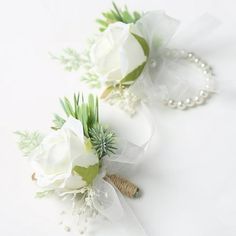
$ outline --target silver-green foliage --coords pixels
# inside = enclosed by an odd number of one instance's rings
[[[35,132],[22,131],[18,131],[14,133],[18,135],[18,146],[19,148],[25,156],[29,156],[36,147],[38,147],[41,142],[43,138],[41,134],[35,131]]]
[[[116,137],[114,133],[110,130],[106,128],[105,128],[99,124],[91,128],[89,132],[92,145],[96,152],[99,158],[100,159],[105,156],[109,156],[110,154],[114,154],[117,148],[116,147]]]
[[[50,53],[50,54],[52,58],[53,59],[57,60],[63,65],[65,70],[70,71],[74,71],[79,69],[81,64],[81,58],[78,52],[75,50],[71,48],[65,48],[61,54],[62,55],[56,56],[54,55]]]
[[[80,80],[83,81],[93,88],[97,88],[101,86],[100,85],[99,75],[96,74],[93,69],[94,66],[91,60],[90,53],[91,48],[95,40],[91,39],[89,39],[87,45],[87,49],[83,52],[81,54],[74,49],[70,48],[67,48],[63,50],[61,54],[57,56],[50,53],[51,57],[61,63],[66,71],[80,71]]]

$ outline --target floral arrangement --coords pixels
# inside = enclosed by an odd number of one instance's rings
[[[114,218],[118,219],[124,215],[117,193],[118,190],[125,196],[132,198],[138,197],[139,193],[139,188],[129,181],[119,175],[119,170],[135,163],[142,152],[142,148],[128,142],[117,137],[115,133],[107,127],[100,123],[99,114],[99,105],[97,97],[90,95],[86,101],[82,95],[78,94],[73,96],[73,103],[67,98],[60,100],[61,104],[66,116],[66,119],[56,114],[53,123],[52,130],[48,135],[44,136],[37,132],[16,132],[19,138],[18,144],[20,149],[29,160],[32,166],[33,170],[32,180],[35,181],[40,190],[37,194],[37,196],[43,197],[49,194],[54,194],[62,198],[68,197],[71,201],[73,206],[73,213],[79,223],[79,227],[81,234],[85,233],[88,220],[95,217],[100,214],[111,220]],[[115,217],[113,212],[108,214],[105,210],[112,207],[115,209]],[[134,154],[137,158],[132,158]],[[69,230],[68,225],[65,229]]]
[[[103,18],[97,20],[99,27],[99,32],[93,37],[84,53],[80,54],[73,49],[65,49],[62,55],[54,58],[58,59],[64,65],[66,70],[79,70],[81,74],[80,78],[91,86],[99,88],[101,98],[107,101],[111,104],[117,104],[132,116],[136,113],[138,105],[142,102],[150,105],[155,101],[161,102],[171,108],[177,108],[182,110],[203,104],[206,100],[214,91],[214,85],[212,68],[204,61],[191,52],[180,49],[172,48],[169,43],[176,33],[179,26],[179,21],[167,15],[162,11],[153,11],[145,13],[137,12],[131,12],[126,6],[123,10],[113,3],[113,9],[102,14]],[[181,63],[182,61],[186,61],[197,66],[203,73],[206,79],[199,90],[194,91],[194,97],[188,97],[189,93],[192,89],[190,85],[184,79],[185,75],[179,75],[175,67],[172,72],[173,62],[177,64]],[[182,87],[183,91],[173,90],[178,87]],[[168,85],[169,80],[172,84],[171,89]],[[176,81],[172,79],[178,77]]]
[[[150,105],[156,105],[156,101],[161,102],[168,107],[183,110],[203,104],[215,92],[213,79],[214,75],[213,70],[208,64],[194,53],[170,47],[170,41],[176,33],[179,23],[176,19],[168,16],[162,11],[154,11],[143,13],[136,11],[132,12],[126,7],[121,9],[113,2],[113,9],[102,14],[102,18],[97,20],[99,32],[93,36],[84,52],[80,53],[71,48],[65,49],[61,55],[57,56],[51,54],[52,58],[61,62],[68,71],[79,71],[80,79],[92,87],[99,89],[100,98],[112,104],[117,104],[132,116],[136,113],[138,106],[142,103]],[[62,199],[68,199],[72,206],[72,214],[75,218],[81,234],[87,232],[89,220],[102,216],[113,222],[133,222],[132,235],[146,236],[145,232],[124,201],[123,196],[134,198],[140,196],[139,188],[127,179],[127,175],[131,172],[131,166],[136,164],[145,149],[148,142],[142,146],[138,146],[120,137],[112,130],[100,121],[98,98],[91,94],[85,99],[82,94],[75,94],[71,100],[65,97],[60,102],[65,114],[63,116],[55,114],[51,132],[46,136],[38,132],[19,131],[15,133],[20,137],[18,143],[21,151],[29,160],[33,169],[32,179],[41,190],[36,194],[42,197],[53,194]],[[185,81],[177,69],[179,64],[184,65],[187,63],[195,66],[205,79],[199,90],[195,90]],[[70,227],[66,226],[66,230],[70,232]],[[193,97],[188,94],[194,93]],[[177,78],[175,82],[172,78]]]

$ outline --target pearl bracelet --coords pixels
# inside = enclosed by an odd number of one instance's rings
[[[191,52],[187,52],[183,50],[167,50],[166,54],[166,57],[171,59],[176,58],[186,60],[195,65],[201,70],[205,78],[205,85],[199,90],[195,96],[191,97],[189,97],[184,100],[177,101],[171,98],[165,99],[163,100],[163,104],[168,106],[170,108],[176,108],[180,110],[184,110],[187,109],[203,104],[210,96],[213,92],[213,80],[214,74],[212,69],[208,64]]]

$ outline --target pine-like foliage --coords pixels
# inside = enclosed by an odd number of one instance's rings
[[[49,53],[52,59],[56,60],[62,65],[63,65],[65,70],[68,71],[79,71],[80,75],[80,80],[83,81],[93,88],[99,88],[100,84],[99,75],[95,73],[93,69],[94,67],[93,63],[92,63],[90,54],[91,48],[94,42],[94,39],[90,39],[89,41],[88,39],[87,47],[88,47],[84,52],[80,53],[75,50],[76,49],[68,48],[64,49],[59,55],[55,55],[51,53]]]
[[[119,9],[115,3],[113,1],[113,9],[108,12],[104,12],[102,15],[103,15],[104,19],[98,19],[97,22],[100,26],[100,30],[101,32],[105,31],[109,24],[117,22],[122,22],[127,24],[132,23],[134,23],[141,18],[142,14],[136,11],[132,12],[129,11],[126,5],[124,9]]]
[[[92,128],[91,128],[89,132],[92,145],[96,152],[99,158],[100,159],[105,156],[112,154],[114,154],[117,148],[116,147],[116,143],[115,139],[116,137],[114,133],[110,130],[98,124]]]
[[[69,48],[65,48],[61,54],[62,55],[56,56],[51,53],[49,53],[52,59],[58,60],[63,66],[64,64],[64,69],[67,71],[75,71],[79,69],[81,64],[81,57],[77,51],[73,49]]]

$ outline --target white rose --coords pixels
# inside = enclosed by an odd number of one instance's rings
[[[128,74],[144,63],[147,59],[144,53],[143,49],[135,37],[131,34],[131,30],[132,24],[127,24],[120,22],[110,24],[108,28],[103,32],[101,36],[96,42],[93,46],[91,50],[91,60],[95,67],[95,71],[101,76],[110,81],[114,82],[118,82],[122,79]]]
[[[97,156],[93,153],[91,149],[86,148],[86,141],[83,134],[83,128],[80,121],[70,117],[60,130],[53,132],[45,138],[40,145],[35,151],[32,157],[32,164],[37,182],[39,186],[48,190],[65,189],[77,189],[85,186],[88,184],[86,176],[80,175],[74,171],[74,168],[82,168],[83,173],[86,174],[86,170],[91,170],[93,174],[88,175],[90,179],[96,177],[92,175],[97,173],[99,168]]]

